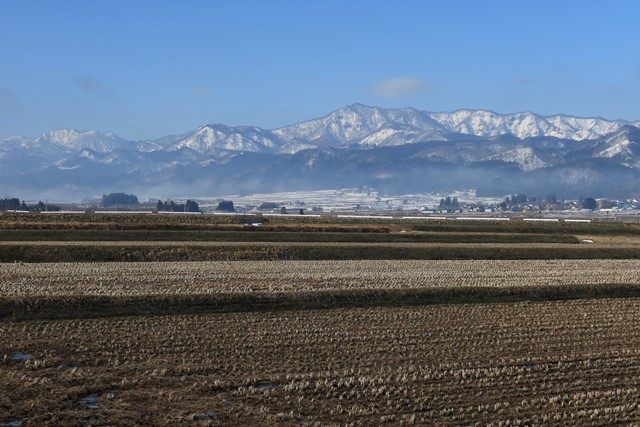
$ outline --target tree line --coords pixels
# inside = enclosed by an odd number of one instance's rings
[[[40,201],[36,204],[29,205],[25,201],[21,201],[17,198],[4,198],[0,200],[0,211],[18,210],[21,211],[33,211],[37,212],[48,211],[60,211],[61,209],[59,206],[53,205]]]
[[[168,200],[164,202],[162,200],[158,200],[156,207],[158,212],[201,212],[198,204],[196,201],[188,200],[184,203],[177,203],[172,200]]]
[[[102,205],[106,207],[108,206],[127,205],[138,205],[139,203],[137,196],[133,194],[119,193],[112,193],[108,194],[104,194],[102,197]]]
[[[439,204],[439,208],[442,209],[458,209],[460,206],[459,202],[457,197],[453,197],[447,196],[447,197],[440,200]]]

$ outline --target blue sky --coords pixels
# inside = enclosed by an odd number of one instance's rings
[[[636,1],[348,1],[117,1],[1,1],[0,6],[0,137],[18,134],[30,137],[54,128],[111,131],[128,138],[151,138],[187,131],[204,123],[249,124],[272,128],[319,116],[344,105],[359,102],[386,107],[411,106],[425,110],[441,111],[462,108],[485,108],[500,112],[529,111],[545,114],[562,113],[640,120],[640,25],[640,2]]]

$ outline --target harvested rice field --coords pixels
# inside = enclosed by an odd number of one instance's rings
[[[187,424],[212,425],[352,423],[365,426],[386,423],[470,425],[474,423],[504,425],[556,424],[571,425],[624,423],[638,420],[640,392],[640,299],[601,299],[568,301],[438,305],[394,308],[363,308],[168,316],[152,316],[2,323],[0,412],[11,415],[6,420],[27,420],[31,424]]]
[[[0,294],[4,297],[42,297],[87,295],[116,296],[173,295],[266,292],[301,292],[335,290],[440,288],[473,287],[508,287],[553,285],[628,284],[640,285],[640,260],[578,260],[422,260],[268,261],[247,262],[239,261],[205,262],[105,263],[27,263],[0,264]]]
[[[55,218],[0,216],[0,425],[434,425],[608,425],[640,422],[640,242],[635,224],[478,224],[417,224],[405,221],[367,222],[315,220],[296,221],[280,217],[251,231],[236,218],[105,218],[94,214]]]

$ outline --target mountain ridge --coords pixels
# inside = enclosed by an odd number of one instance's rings
[[[79,139],[86,139],[91,136],[118,141],[124,141],[139,144],[153,142],[162,147],[161,141],[171,138],[187,138],[206,129],[220,132],[226,136],[238,134],[235,140],[241,142],[237,145],[230,144],[226,150],[247,150],[241,145],[243,132],[252,132],[263,135],[263,139],[270,139],[268,146],[286,145],[286,141],[304,142],[306,146],[318,138],[299,131],[294,134],[305,136],[299,138],[287,131],[294,129],[314,128],[314,124],[336,116],[348,114],[359,114],[358,120],[368,123],[369,131],[355,136],[342,129],[335,129],[341,132],[330,135],[343,135],[337,141],[339,145],[366,142],[362,145],[374,145],[373,133],[384,131],[411,132],[419,134],[422,140],[427,136],[436,140],[446,139],[446,134],[457,133],[488,137],[511,134],[520,138],[535,136],[555,136],[560,138],[581,140],[598,138],[625,125],[640,126],[640,120],[634,122],[617,119],[611,120],[596,116],[583,117],[564,114],[542,115],[527,111],[512,113],[500,113],[487,109],[471,109],[463,108],[451,111],[439,112],[428,112],[411,107],[391,108],[387,109],[360,103],[355,103],[340,108],[323,116],[273,129],[269,129],[248,125],[231,126],[220,123],[211,123],[203,124],[193,131],[161,138],[138,140],[128,140],[112,133],[100,133],[92,130],[86,131],[65,128],[48,131],[35,138],[16,136],[7,137],[0,142],[18,138],[26,140],[48,140],[62,133],[73,134]],[[505,122],[512,122],[518,118],[526,120],[537,120],[537,126],[517,132]],[[496,128],[486,129],[488,119],[497,120]],[[549,129],[540,129],[541,124],[556,127]],[[260,147],[248,146],[252,151]],[[353,127],[352,123],[346,122],[347,127]],[[375,123],[375,119],[386,121]],[[327,129],[313,129],[319,132]],[[383,125],[397,126],[389,128]]]
[[[253,126],[229,126],[218,123],[205,124],[192,131],[151,140],[130,141],[113,134],[65,129],[47,132],[35,138],[13,137],[0,141],[0,190],[7,192],[13,189],[46,192],[86,193],[133,188],[170,188],[167,194],[199,185],[245,191],[254,188],[261,190],[306,188],[330,185],[373,185],[395,191],[410,186],[423,191],[459,185],[483,185],[486,191],[503,192],[512,184],[543,191],[558,185],[568,191],[605,190],[605,183],[625,194],[636,194],[640,177],[640,130],[630,122],[560,115],[542,116],[527,112],[502,115],[489,111],[462,109],[449,113],[430,113],[411,108],[386,109],[353,103],[319,118],[271,130]]]

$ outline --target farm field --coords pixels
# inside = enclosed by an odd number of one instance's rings
[[[371,231],[384,232],[405,230],[424,231],[514,233],[548,233],[571,234],[580,233],[604,235],[631,235],[640,236],[640,222],[595,221],[590,223],[543,222],[527,222],[515,219],[511,221],[481,221],[465,220],[451,221],[447,220],[385,219],[370,220],[357,218],[340,218],[333,216],[312,217],[296,216],[259,217],[239,215],[234,216],[210,215],[137,215],[93,214],[63,214],[51,215],[0,213],[0,230],[20,230],[24,229],[39,230],[55,229],[72,230],[210,230],[246,230],[257,221],[266,231]]]
[[[142,314],[202,313],[217,312],[330,308],[334,307],[395,306],[456,302],[540,300],[617,296],[640,296],[640,260],[586,260],[422,260],[272,261],[81,263],[24,263],[0,264],[0,315],[16,319],[61,318]]]
[[[8,241],[0,242],[0,262],[48,262],[99,261],[170,261],[293,260],[414,259],[434,260],[443,259],[640,259],[640,246],[624,244],[502,243],[428,243],[313,242],[249,242],[243,241],[203,242],[139,241],[132,242],[106,241],[102,242],[88,241]]]
[[[69,215],[0,215],[0,425],[271,425],[384,424],[607,425],[639,422],[640,414],[640,226],[630,223],[559,224],[443,222],[330,220],[326,218],[272,218],[258,226],[242,224],[243,217],[197,217]]]
[[[0,367],[0,412],[33,424],[188,424],[211,425],[350,423],[365,425],[388,423],[468,425],[474,423],[598,425],[634,422],[640,417],[640,327],[636,321],[640,306],[638,299],[574,300],[576,301],[437,305],[419,307],[289,311],[274,313],[240,313],[168,316],[141,316],[106,319],[35,321],[0,324],[5,359]]]
[[[461,232],[405,232],[401,233],[379,232],[337,232],[327,231],[321,232],[288,231],[224,230],[220,231],[202,230],[63,230],[56,229],[34,230],[0,230],[0,241],[144,241],[215,242],[233,241],[240,242],[340,242],[433,243],[580,243],[580,239],[572,235],[560,234],[511,233]]]
[[[231,261],[216,262],[102,263],[16,263],[0,265],[0,293],[5,297],[40,297],[87,295],[122,296],[266,292],[294,292],[330,290],[439,288],[539,286],[543,285],[640,284],[640,260],[436,260],[432,261],[414,260],[360,260],[340,261],[259,261],[255,262]]]

